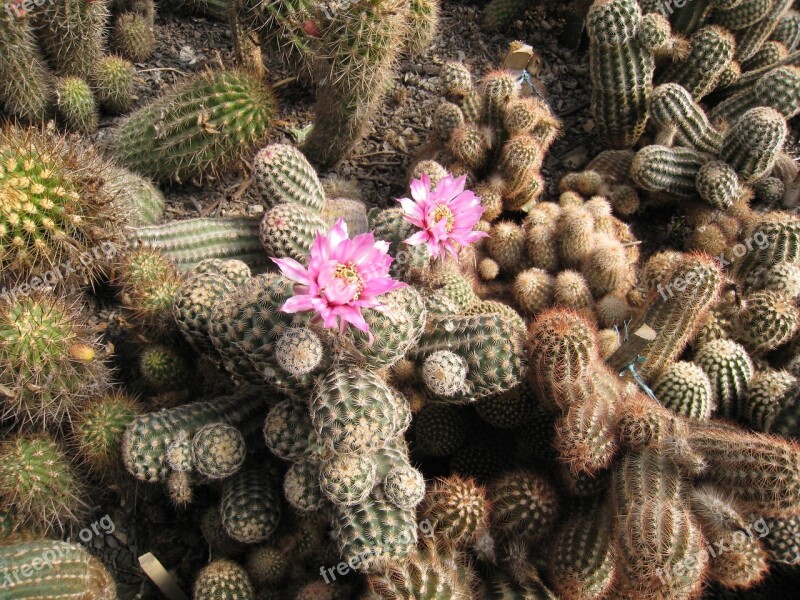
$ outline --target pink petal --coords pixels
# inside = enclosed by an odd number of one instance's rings
[[[413,223],[419,225],[417,222],[421,222],[424,217],[424,213],[419,204],[408,198],[402,198],[398,200],[404,212],[404,216]]]
[[[427,200],[429,195],[430,185],[430,180],[427,174],[423,173],[420,179],[416,179],[411,182],[410,187],[412,197],[419,202]]]
[[[276,264],[277,264],[283,275],[292,280],[306,285],[310,283],[310,277],[306,267],[297,261],[291,258],[270,258]]]
[[[410,245],[415,246],[423,244],[428,243],[430,238],[429,233],[425,230],[421,230],[408,238],[404,242]]]
[[[302,312],[314,309],[312,299],[312,297],[308,295],[298,295],[290,298],[280,308],[281,312],[290,313]]]

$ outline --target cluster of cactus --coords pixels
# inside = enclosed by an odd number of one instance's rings
[[[474,190],[482,199],[485,219],[491,223],[505,211],[528,211],[544,193],[544,183],[540,170],[548,149],[560,132],[560,123],[545,101],[537,97],[509,71],[497,70],[486,75],[480,85],[475,84],[467,67],[459,63],[445,63],[440,74],[440,88],[443,100],[434,113],[430,142],[419,152],[413,173],[416,178],[424,172],[435,185],[448,171],[457,175],[467,175]]]
[[[28,16],[22,4],[10,3],[0,18],[0,106],[10,117],[35,124],[57,114],[64,125],[77,131],[91,133],[97,129],[100,106],[113,115],[128,109],[133,98],[134,70],[130,62],[105,52],[105,30],[109,14],[110,1],[102,0],[87,3],[80,0],[66,0],[58,3],[49,3]]]

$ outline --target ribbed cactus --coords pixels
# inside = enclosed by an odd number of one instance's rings
[[[227,478],[239,471],[243,464],[246,457],[245,439],[236,427],[226,423],[209,423],[196,432],[192,438],[192,465],[195,470],[206,479],[215,480]]]
[[[745,304],[736,318],[741,340],[746,347],[756,354],[760,354],[776,348],[792,339],[800,326],[800,317],[792,298],[785,293],[767,290],[754,292],[745,298]]]
[[[172,308],[180,288],[181,280],[175,267],[169,259],[160,252],[145,248],[130,252],[117,267],[114,279],[121,302],[142,326],[161,331],[173,328]]]
[[[472,479],[465,479],[456,474],[438,481],[429,489],[423,502],[422,513],[429,522],[436,537],[444,540],[458,548],[468,547],[488,528],[490,507],[488,502],[485,488],[479,485]]]
[[[639,188],[652,192],[661,192],[675,196],[690,197],[697,194],[696,181],[698,173],[704,164],[708,162],[708,156],[690,148],[676,147],[671,148],[666,146],[653,144],[645,147],[638,151],[631,165],[630,174],[631,178]]]
[[[720,150],[720,158],[732,166],[745,182],[750,183],[768,175],[772,169],[778,154],[782,150],[787,130],[786,121],[778,111],[764,106],[746,111],[741,117],[725,134]]]
[[[70,420],[76,411],[86,400],[104,389],[108,376],[100,355],[100,349],[91,333],[84,314],[57,296],[36,294],[0,305],[0,381],[4,390],[2,404],[3,416],[23,424],[32,424],[38,427],[58,427],[61,422]]]
[[[255,600],[255,593],[251,582],[245,570],[238,563],[225,559],[219,559],[205,566],[198,574],[194,582],[192,600]]]
[[[333,14],[330,20],[320,23],[320,35],[317,55],[328,60],[327,72],[318,92],[318,99],[315,111],[315,125],[303,148],[311,160],[326,165],[334,165],[341,161],[364,136],[372,116],[377,109],[390,82],[407,30],[406,8],[401,0],[358,0]]]
[[[699,151],[716,154],[719,150],[722,142],[722,135],[714,129],[708,120],[705,112],[686,89],[677,83],[666,83],[654,88],[650,103],[650,119],[661,131],[675,127],[674,142],[679,145],[689,147]]]
[[[709,117],[715,122],[723,122],[734,123],[749,110],[758,107],[767,107],[776,110],[788,120],[800,111],[800,68],[792,66],[782,66],[769,71],[754,81],[743,86],[740,91],[720,103],[710,111]]]
[[[144,15],[133,12],[127,12],[119,15],[114,22],[113,33],[113,44],[123,57],[134,62],[142,62],[147,60],[154,52],[156,45],[156,39],[154,25],[152,19]]]
[[[155,392],[160,392],[180,389],[188,384],[191,374],[190,364],[186,357],[175,347],[160,343],[146,345],[143,349],[138,360],[139,373],[146,385]]]
[[[484,9],[481,16],[482,18],[481,27],[487,32],[492,33],[506,30],[516,18],[520,16],[525,10],[534,4],[528,0],[516,1],[504,0],[492,0]]]
[[[705,419],[709,418],[714,407],[711,384],[704,370],[692,362],[680,361],[668,366],[654,382],[652,389],[658,400],[667,408],[679,415],[694,419]]]
[[[744,29],[737,37],[737,44],[735,57],[739,61],[745,61],[752,57],[762,46],[764,42],[768,39],[776,27],[780,18],[794,3],[790,0],[775,0],[769,4],[769,9],[762,18]]]
[[[109,13],[109,0],[98,0],[88,3],[81,0],[65,0],[62,2],[48,3],[34,16],[39,43],[54,68],[59,75],[89,78],[102,55],[105,42],[105,28]]]
[[[690,38],[691,49],[689,55],[684,60],[675,62],[670,68],[666,69],[660,78],[661,81],[671,81],[680,85],[686,89],[697,102],[711,92],[717,84],[717,80],[733,58],[736,45],[734,35],[723,27],[712,25],[697,30]]]
[[[710,205],[717,209],[723,210],[730,207],[742,194],[742,188],[739,182],[739,176],[732,166],[725,162],[717,160],[713,160],[706,163],[698,170],[695,182],[696,190],[700,197]]]
[[[695,355],[694,360],[707,374],[711,383],[713,400],[716,405],[716,414],[722,418],[731,419],[736,417],[754,371],[752,360],[744,347],[734,341],[725,339],[719,339],[708,342],[701,347]]]
[[[253,177],[261,200],[268,209],[284,203],[298,204],[318,214],[323,208],[325,203],[325,194],[316,172],[297,148],[283,144],[272,144],[259,151],[254,158]]]
[[[154,225],[162,220],[166,206],[166,201],[162,192],[149,180],[127,170],[115,168],[111,170],[114,174],[113,178],[109,183],[114,191],[115,198],[112,204],[113,210],[125,215],[126,224],[135,227],[139,226]]]
[[[252,419],[258,418],[266,412],[268,400],[260,390],[245,387],[234,394],[194,403],[159,412],[138,416],[128,427],[123,438],[122,447],[123,461],[128,471],[139,480],[151,482],[163,481],[171,474],[167,456],[169,447],[178,437],[179,433],[191,436],[207,424],[219,422],[253,427]]]
[[[202,218],[181,220],[159,225],[142,226],[131,229],[127,235],[128,243],[131,248],[139,247],[150,248],[160,251],[182,269],[189,269],[206,258],[231,259],[239,259],[254,268],[263,268],[268,260],[259,238],[259,220],[246,217],[226,217],[224,218]]]
[[[418,346],[410,350],[409,357],[421,364],[431,354],[439,350],[449,350],[466,360],[468,370],[462,391],[451,397],[451,401],[470,401],[508,390],[517,385],[523,370],[521,341],[513,322],[498,315],[442,317],[432,315],[429,319]]]
[[[643,132],[647,116],[647,109],[655,66],[652,50],[646,46],[636,37],[643,17],[637,1],[631,0],[603,0],[592,4],[586,19],[586,26],[590,42],[590,74],[592,82],[592,109],[601,139],[610,147],[623,148],[632,146]]]
[[[57,598],[68,600],[116,600],[117,594],[115,581],[104,565],[81,545],[56,540],[37,540],[13,544],[0,547],[0,578],[3,582],[3,596],[9,600],[46,600]]]
[[[12,116],[31,123],[38,123],[50,114],[54,100],[52,86],[53,78],[36,43],[33,26],[30,19],[17,17],[11,14],[15,9],[9,4],[8,9],[0,14],[0,105]]]
[[[68,528],[78,524],[88,510],[86,488],[63,449],[54,439],[47,435],[20,434],[4,440],[0,446],[0,496],[4,509],[12,514],[16,526],[61,534]]]
[[[76,273],[89,280],[96,278],[116,252],[115,222],[109,212],[109,204],[114,198],[112,187],[104,182],[105,164],[93,153],[63,138],[30,130],[4,128],[0,133],[0,194],[4,207],[0,215],[0,268],[10,279],[23,278],[36,290],[42,288],[42,277],[48,276],[45,285],[56,285],[64,279],[76,280]]]
[[[554,591],[560,597],[578,600],[595,600],[604,596],[612,585],[616,571],[613,550],[612,530],[607,525],[610,514],[610,504],[602,497],[585,504],[578,505],[581,510],[572,511],[559,526],[556,534],[550,543],[548,573]]]
[[[782,412],[786,405],[786,397],[798,383],[796,378],[786,371],[778,371],[771,369],[757,371],[751,380],[746,395],[740,404],[739,417],[756,431],[768,433],[770,432],[778,414]]]
[[[426,54],[439,31],[440,0],[410,0],[409,7],[409,34],[408,45],[410,54],[414,57],[419,57]]]
[[[223,527],[232,538],[243,543],[258,543],[267,540],[275,531],[279,523],[281,515],[281,505],[277,490],[277,483],[266,470],[249,467],[224,482],[220,509]]]
[[[489,486],[487,496],[492,507],[491,516],[491,526],[500,537],[510,540],[519,540],[527,543],[536,542],[546,536],[556,523],[559,510],[559,501],[554,487],[545,477],[530,471],[512,471],[503,475]]]
[[[265,138],[275,113],[275,101],[270,89],[253,75],[238,71],[210,71],[188,79],[158,99],[134,112],[118,125],[114,132],[110,153],[121,165],[159,181],[185,182],[194,178],[212,177],[229,167]]]
[[[324,221],[316,214],[304,206],[287,202],[273,207],[266,212],[261,222],[260,229],[260,238],[267,256],[277,258],[288,257],[301,262],[306,262],[313,243],[318,233],[325,233],[328,229]]]

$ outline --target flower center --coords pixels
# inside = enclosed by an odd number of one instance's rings
[[[337,263],[337,264],[334,270],[334,277],[345,282],[347,286],[355,285],[356,290],[351,301],[357,301],[364,288],[364,282],[356,267],[351,261],[347,263]]]
[[[453,231],[455,221],[454,216],[450,208],[443,204],[441,204],[436,207],[434,211],[433,216],[434,223],[437,223],[443,219],[446,219],[447,224],[446,227],[446,232],[449,233]]]

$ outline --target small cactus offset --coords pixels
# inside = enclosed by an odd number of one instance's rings
[[[127,117],[114,131],[110,154],[123,166],[159,181],[185,182],[194,178],[212,177],[226,169],[265,138],[274,116],[275,100],[270,89],[250,74],[238,71],[210,71],[184,81],[171,91]]]
[[[199,572],[194,582],[192,600],[255,600],[255,594],[252,583],[243,567],[235,562],[225,559],[220,559],[210,563]]]
[[[95,98],[88,84],[82,79],[75,77],[61,78],[57,83],[55,88],[57,109],[61,117],[69,128],[84,133],[92,133],[98,129],[99,115]]]
[[[0,578],[3,582],[4,596],[10,599],[45,600],[56,598],[67,600],[114,600],[118,597],[115,581],[104,565],[81,545],[55,540],[36,540],[0,546]],[[19,577],[26,572],[31,575]]]
[[[93,72],[90,82],[97,101],[105,110],[112,114],[123,114],[131,108],[135,99],[134,88],[134,66],[125,59],[108,54],[99,60]]]

